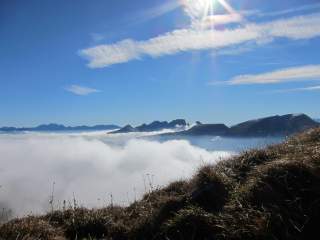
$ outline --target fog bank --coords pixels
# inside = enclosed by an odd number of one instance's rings
[[[177,180],[191,176],[197,167],[205,163],[212,163],[231,154],[227,152],[211,152],[195,146],[184,140],[172,140],[160,143],[160,142],[131,137],[124,141],[125,136],[121,134],[122,144],[111,144],[120,140],[116,136],[108,137],[104,135],[66,134],[40,134],[32,133],[14,135],[0,134],[0,193],[1,205],[11,208],[15,214],[20,216],[31,212],[36,213],[42,213],[50,208],[50,197],[53,191],[55,208],[62,207],[62,201],[72,202],[74,196],[79,204],[88,207],[101,207],[111,202],[111,193],[113,202],[119,204],[127,204],[137,198],[150,189]]]

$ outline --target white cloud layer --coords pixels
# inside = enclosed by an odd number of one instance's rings
[[[138,139],[131,139],[123,144],[110,144],[101,140],[104,133],[100,137],[88,135],[42,134],[36,134],[0,135],[0,195],[0,205],[13,209],[15,214],[24,214],[32,212],[42,212],[49,209],[49,201],[54,181],[54,204],[61,207],[64,199],[72,202],[73,194],[80,204],[90,207],[104,206],[110,202],[110,194],[113,193],[113,198],[116,203],[126,204],[146,191],[145,186],[149,190],[149,179],[155,188],[156,187],[191,175],[197,167],[206,162],[215,162],[221,157],[231,155],[226,152],[212,152],[193,146],[189,142],[181,140],[175,140],[163,143]],[[115,138],[112,142],[118,142]]]
[[[87,87],[76,85],[73,85],[66,87],[65,90],[77,95],[81,95],[83,96],[88,95],[94,93],[100,92],[99,90]]]
[[[240,75],[235,77],[228,81],[222,82],[217,82],[222,83],[232,85],[255,84],[271,84],[287,82],[302,81],[320,81],[320,65],[308,65],[306,66],[301,66],[282,69],[274,71],[261,74],[251,75]],[[211,84],[218,84],[215,81]]]
[[[292,40],[308,39],[320,36],[320,14],[312,14],[308,15],[277,20],[265,23],[257,24],[248,24],[243,27],[232,28],[224,30],[212,30],[182,29],[173,31],[145,41],[137,41],[130,39],[123,40],[114,44],[100,45],[90,48],[81,50],[80,55],[88,59],[90,68],[100,68],[107,67],[114,64],[124,63],[133,60],[141,59],[146,56],[155,58],[167,55],[172,55],[177,53],[197,50],[216,49],[221,49],[235,46],[250,42],[263,43],[271,42],[276,38],[284,38]]]

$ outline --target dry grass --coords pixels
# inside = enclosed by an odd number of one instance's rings
[[[237,157],[221,162],[214,166],[204,166],[188,181],[177,181],[164,188],[155,190],[147,194],[140,200],[125,208],[113,206],[101,209],[91,210],[77,207],[59,211],[55,211],[44,216],[19,219],[14,220],[0,226],[0,235],[3,240],[36,239],[112,239],[116,240],[129,239],[187,239],[208,240],[212,239],[223,240],[230,239],[234,240],[283,239],[295,240],[304,239],[313,239],[317,236],[320,216],[320,129],[315,129],[291,138],[282,144],[271,146],[263,150],[248,151]]]

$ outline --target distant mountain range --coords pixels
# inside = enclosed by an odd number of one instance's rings
[[[197,122],[195,126],[187,130],[184,130],[189,124],[184,120],[180,119],[169,122],[163,122],[155,121],[150,124],[145,124],[135,127],[128,125],[118,130],[110,133],[146,132],[167,129],[172,129],[179,127],[183,130],[171,133],[160,134],[162,135],[173,136],[202,136],[206,135],[211,136],[245,137],[283,136],[289,135],[303,131],[310,128],[319,127],[320,124],[305,114],[288,114],[286,115],[278,116],[273,116],[244,122],[231,127],[229,127],[224,124],[202,124],[201,122]]]
[[[118,133],[141,132],[147,132],[160,131],[166,129],[176,129],[176,132],[163,134],[161,135],[178,136],[217,136],[238,137],[283,136],[289,135],[309,129],[309,128],[320,127],[320,120],[314,120],[304,114],[286,114],[288,115],[274,116],[248,121],[229,127],[224,124],[203,124],[200,122],[196,122],[196,125],[188,129],[189,124],[183,119],[177,119],[170,122],[164,121],[155,121],[149,124],[143,124],[133,128],[131,125],[127,125],[122,128],[116,125],[110,124],[110,125],[80,126],[71,127],[58,124],[45,124],[34,127],[24,127],[20,128],[12,127],[4,127],[0,128],[0,132],[42,131],[87,131],[110,130],[116,130],[110,133],[113,134]]]
[[[320,119],[313,119],[316,121],[320,123]]]
[[[19,128],[13,127],[4,127],[0,128],[0,131],[5,132],[12,132],[31,131],[87,131],[110,130],[119,129],[120,127],[116,125],[102,125],[88,126],[82,125],[84,126],[76,126],[74,127],[66,126],[58,124],[52,124],[54,123],[50,124],[46,124],[40,125],[36,127],[23,127]]]
[[[149,124],[143,124],[139,126],[135,127],[130,126],[132,125],[127,125],[120,129],[110,133],[120,133],[139,132],[147,132],[158,131],[166,129],[174,129],[179,128],[183,129],[187,126],[188,126],[187,122],[183,119],[177,119],[170,122],[164,121],[155,121]]]

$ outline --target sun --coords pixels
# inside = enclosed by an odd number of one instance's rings
[[[182,3],[185,8],[185,10],[187,13],[192,19],[193,20],[201,21],[205,19],[207,17],[214,14],[213,13],[214,7],[216,0],[182,0]]]
[[[242,20],[242,16],[234,10],[230,4],[225,0],[180,0],[185,12],[191,19],[192,27],[201,29],[204,28],[210,28],[215,25],[219,25],[226,24],[233,22],[239,22]],[[215,12],[218,4],[222,6],[226,13],[224,14],[216,14]]]

